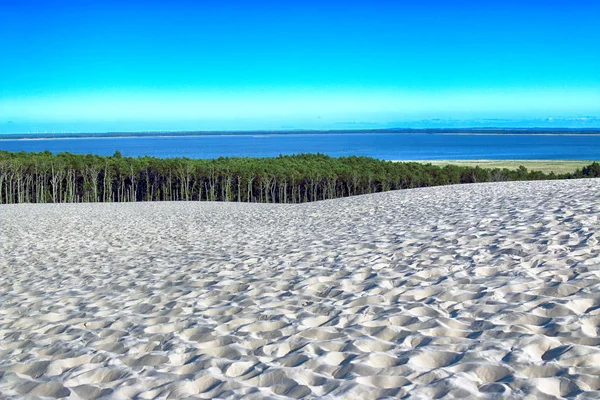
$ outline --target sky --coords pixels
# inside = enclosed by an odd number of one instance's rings
[[[260,1],[184,1],[0,0],[0,133],[214,130],[313,129],[497,125],[532,126],[540,125],[600,127],[600,4],[597,0],[543,1],[532,0],[474,1],[459,0],[385,1]]]

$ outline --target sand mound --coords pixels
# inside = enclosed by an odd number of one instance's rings
[[[228,204],[220,203],[54,204],[0,206],[0,398],[110,398],[382,398],[386,397],[449,398],[589,398],[600,397],[600,233],[600,180],[494,183],[407,190],[299,205]]]

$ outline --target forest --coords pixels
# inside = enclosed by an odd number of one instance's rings
[[[125,158],[117,151],[113,156],[81,155],[67,153],[53,154],[49,152],[33,153],[0,151],[0,204],[23,203],[114,202],[155,201],[221,201],[279,203],[300,203],[401,189],[465,183],[526,180],[571,179],[600,176],[600,164],[595,162],[573,173],[559,174],[530,171],[523,167],[514,170],[504,169],[484,169],[477,167],[463,167],[450,165],[442,167],[412,162],[394,162],[355,156],[335,158],[320,154],[303,154],[270,158],[240,158],[196,159],[178,158],[164,159],[149,157]]]

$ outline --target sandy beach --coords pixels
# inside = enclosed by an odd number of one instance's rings
[[[214,203],[25,204],[0,206],[0,398],[139,399],[170,398],[336,398],[359,399],[390,398],[599,398],[600,386],[600,179],[563,181],[511,182],[436,187],[390,192],[297,205]]]
[[[478,167],[492,169],[496,168],[501,169],[505,168],[513,170],[523,166],[529,170],[536,171],[540,171],[546,173],[554,172],[555,174],[574,173],[577,169],[581,169],[593,163],[593,160],[513,160],[492,160],[480,159],[478,160],[389,160],[396,162],[415,162],[435,165],[443,167],[447,165],[455,165],[469,167]]]

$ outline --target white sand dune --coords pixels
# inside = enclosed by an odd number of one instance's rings
[[[600,180],[495,183],[415,189],[298,205],[199,203],[64,204],[0,206],[0,398],[38,397],[79,399],[172,398],[396,398],[600,398],[600,194]]]

